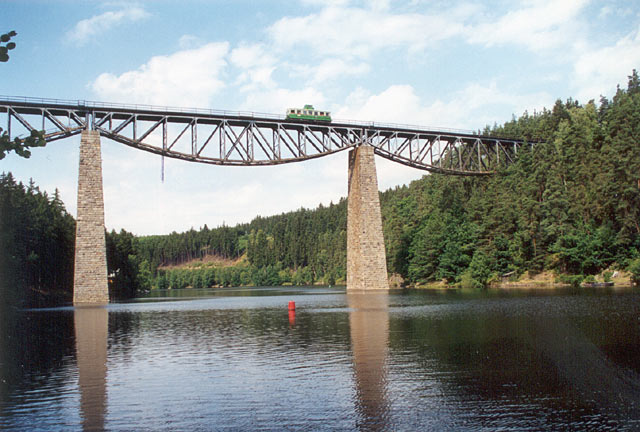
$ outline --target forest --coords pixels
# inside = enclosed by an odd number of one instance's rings
[[[536,144],[524,147],[515,163],[488,177],[467,177],[426,175],[410,184],[380,193],[389,274],[399,275],[408,286],[441,280],[480,288],[504,275],[552,271],[565,280],[575,282],[609,269],[627,270],[640,279],[640,79],[634,69],[625,88],[619,88],[611,100],[601,97],[598,102],[557,101],[551,109],[525,114],[501,125],[487,126],[481,134],[520,138]],[[337,203],[266,217],[259,216],[246,225],[193,229],[183,233],[139,237],[125,231],[107,233],[107,251],[111,296],[123,299],[149,289],[245,285],[344,284],[346,268],[346,199]],[[68,301],[71,293],[75,223],[56,194],[49,196],[32,183],[24,186],[7,173],[0,178],[0,270],[5,283],[0,292],[24,305]]]

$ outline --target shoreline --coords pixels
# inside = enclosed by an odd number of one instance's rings
[[[527,272],[515,281],[507,280],[492,282],[485,288],[491,290],[506,290],[529,289],[552,289],[576,287],[570,283],[556,281],[558,276],[550,272],[543,272],[532,276]],[[600,275],[596,276],[595,282],[598,286],[593,286],[585,285],[585,281],[576,286],[582,288],[612,288],[633,287],[630,274],[623,271],[618,271],[616,277],[612,277],[610,281],[613,285],[601,286],[598,284],[604,284],[604,278]],[[444,281],[426,283],[409,285],[405,287],[415,289],[431,289],[450,290],[463,288],[458,284],[449,284]]]

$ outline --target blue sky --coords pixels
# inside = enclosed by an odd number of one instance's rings
[[[401,123],[477,130],[488,124],[501,123],[519,115],[552,106],[556,99],[572,97],[582,102],[614,94],[617,83],[624,87],[632,68],[640,69],[640,3],[634,0],[492,1],[485,2],[408,0],[188,1],[95,2],[6,0],[0,3],[0,32],[18,31],[9,63],[0,63],[0,94],[6,95],[283,113],[286,108],[312,103],[318,108],[331,110],[334,118]],[[216,167],[166,159],[164,184],[160,180],[160,158],[102,139],[106,226],[110,230],[123,228],[138,234],[163,233],[249,221],[257,215],[267,215],[334,202],[347,194],[347,154],[276,167]],[[32,177],[48,193],[58,188],[69,211],[75,215],[79,138],[69,138],[36,150],[28,161],[12,155],[0,161],[0,171],[10,171],[25,183]],[[424,172],[377,159],[379,187],[384,190],[423,176]]]

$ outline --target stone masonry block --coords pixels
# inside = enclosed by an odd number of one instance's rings
[[[349,152],[349,177],[347,235],[347,290],[352,291],[377,290],[389,290],[387,273],[385,248],[383,236],[381,214],[373,147],[366,145],[362,145]]]
[[[100,137],[98,131],[83,131],[81,136],[78,187],[78,197],[74,278],[74,294],[73,299],[74,305],[95,304],[105,304],[109,302],[106,255],[106,248],[104,218],[104,210]]]

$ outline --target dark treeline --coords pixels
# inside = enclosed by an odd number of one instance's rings
[[[390,195],[382,207],[390,271],[399,273],[412,282],[446,279],[482,284],[499,274],[549,270],[571,275],[593,275],[611,266],[625,268],[640,256],[640,83],[635,70],[629,80],[627,91],[619,88],[612,101],[602,97],[599,108],[592,102],[582,105],[575,101],[557,102],[552,109],[531,115],[527,113],[499,127],[487,128],[484,132],[491,135],[517,136],[542,143],[523,149],[516,163],[489,178],[465,178],[446,176],[428,176]]]
[[[544,142],[521,154],[517,163],[490,179],[475,181],[463,213],[472,229],[478,229],[470,271],[478,271],[484,261],[492,271],[514,271],[551,269],[563,273],[578,275],[592,275],[611,265],[626,266],[630,259],[637,258],[640,250],[640,146],[640,89],[637,74],[634,70],[626,90],[619,89],[611,102],[602,97],[599,109],[592,101],[583,106],[574,101],[557,102],[551,111],[523,116],[491,131],[493,133],[530,137]]]
[[[56,304],[67,300],[73,283],[75,219],[67,213],[57,191],[51,196],[41,190],[31,182],[28,186],[17,182],[9,172],[0,176],[0,300],[4,303],[19,303],[27,305],[41,305]]]
[[[174,232],[168,235],[145,236],[138,239],[138,249],[141,255],[154,269],[159,266],[174,265],[202,258],[208,255],[214,255],[228,259],[234,259],[239,257],[244,253],[245,245],[240,241],[246,230],[241,226],[232,228],[224,226],[211,230],[206,226],[198,231],[192,229],[184,233],[178,233]]]
[[[331,284],[346,277],[346,199],[337,204],[332,204],[326,207],[321,206],[314,210],[303,209],[271,217],[256,217],[252,222],[231,228],[226,226],[210,230],[207,226],[198,231],[192,230],[182,234],[174,233],[164,236],[141,237],[137,239],[137,255],[142,263],[148,263],[152,273],[156,274],[159,266],[177,265],[211,255],[232,260],[246,256],[248,263],[239,264],[237,269],[218,269],[218,277],[211,271],[203,275],[174,271],[161,275],[157,283],[164,287],[166,278],[169,287],[200,286],[200,279],[205,278],[207,286],[250,284],[273,285],[284,283],[310,284],[319,281]]]
[[[335,269],[346,259],[346,255],[338,253],[335,249],[344,249],[346,242],[346,200],[341,200],[340,204],[332,204],[327,207],[321,206],[314,210],[301,209],[293,212],[270,217],[256,217],[252,222],[234,227],[223,226],[215,229],[209,229],[206,225],[198,231],[192,229],[184,233],[139,237],[137,241],[139,256],[155,269],[160,266],[175,265],[212,255],[228,259],[237,259],[246,253],[250,262],[259,267],[281,263],[284,267],[293,268],[310,266],[323,272],[330,268]]]
[[[66,210],[57,189],[51,197],[31,181],[27,185],[16,181],[11,173],[1,173],[0,178],[0,304],[3,308],[8,306],[29,307],[58,305],[72,302],[75,241],[75,220]],[[112,298],[127,298],[136,294],[138,290],[150,287],[150,270],[144,268],[137,256],[136,237],[122,230],[118,235],[114,232],[106,234],[108,270],[110,277],[110,294]]]
[[[638,76],[634,70],[626,89],[619,88],[612,101],[602,97],[598,107],[593,101],[583,105],[573,100],[557,101],[551,110],[523,115],[501,126],[488,127],[482,132],[492,136],[521,137],[536,145],[523,147],[516,163],[489,177],[464,177],[429,175],[409,185],[381,193],[381,202],[389,272],[399,274],[409,283],[444,280],[481,286],[500,275],[551,270],[563,275],[575,275],[579,278],[596,274],[610,267],[627,268],[640,256],[640,88]],[[343,199],[339,204],[264,218],[257,218],[248,225],[141,239],[141,244],[154,241],[143,255],[152,265],[175,263],[209,253],[223,253],[219,242],[220,230],[234,233],[225,238],[236,238],[236,246],[226,247],[238,257],[246,252],[249,263],[257,268],[307,268],[316,280],[340,280],[344,278],[346,257],[346,203]],[[154,259],[163,250],[173,251],[161,260]],[[157,248],[160,240],[173,246]]]
[[[601,98],[598,105],[591,101],[584,105],[574,100],[557,101],[551,110],[522,115],[500,126],[487,127],[482,133],[494,136],[523,137],[536,145],[522,147],[516,162],[490,177],[466,177],[428,175],[408,185],[380,193],[389,272],[402,276],[409,284],[444,280],[480,287],[500,275],[549,270],[579,278],[612,268],[627,269],[640,276],[640,80],[634,70],[625,89],[619,88],[612,99]],[[155,236],[137,237],[123,230],[106,234],[111,297],[127,297],[153,287],[172,288],[220,285],[343,283],[346,271],[346,199],[338,203],[311,210],[304,209],[271,217],[258,217],[246,224]],[[0,179],[0,268],[3,281],[11,281],[15,297],[31,302],[35,294],[63,292],[70,299],[73,263],[74,221],[66,212],[56,192],[52,198],[32,184],[24,186],[7,174]],[[195,270],[165,269],[209,256],[226,259],[227,265]]]

